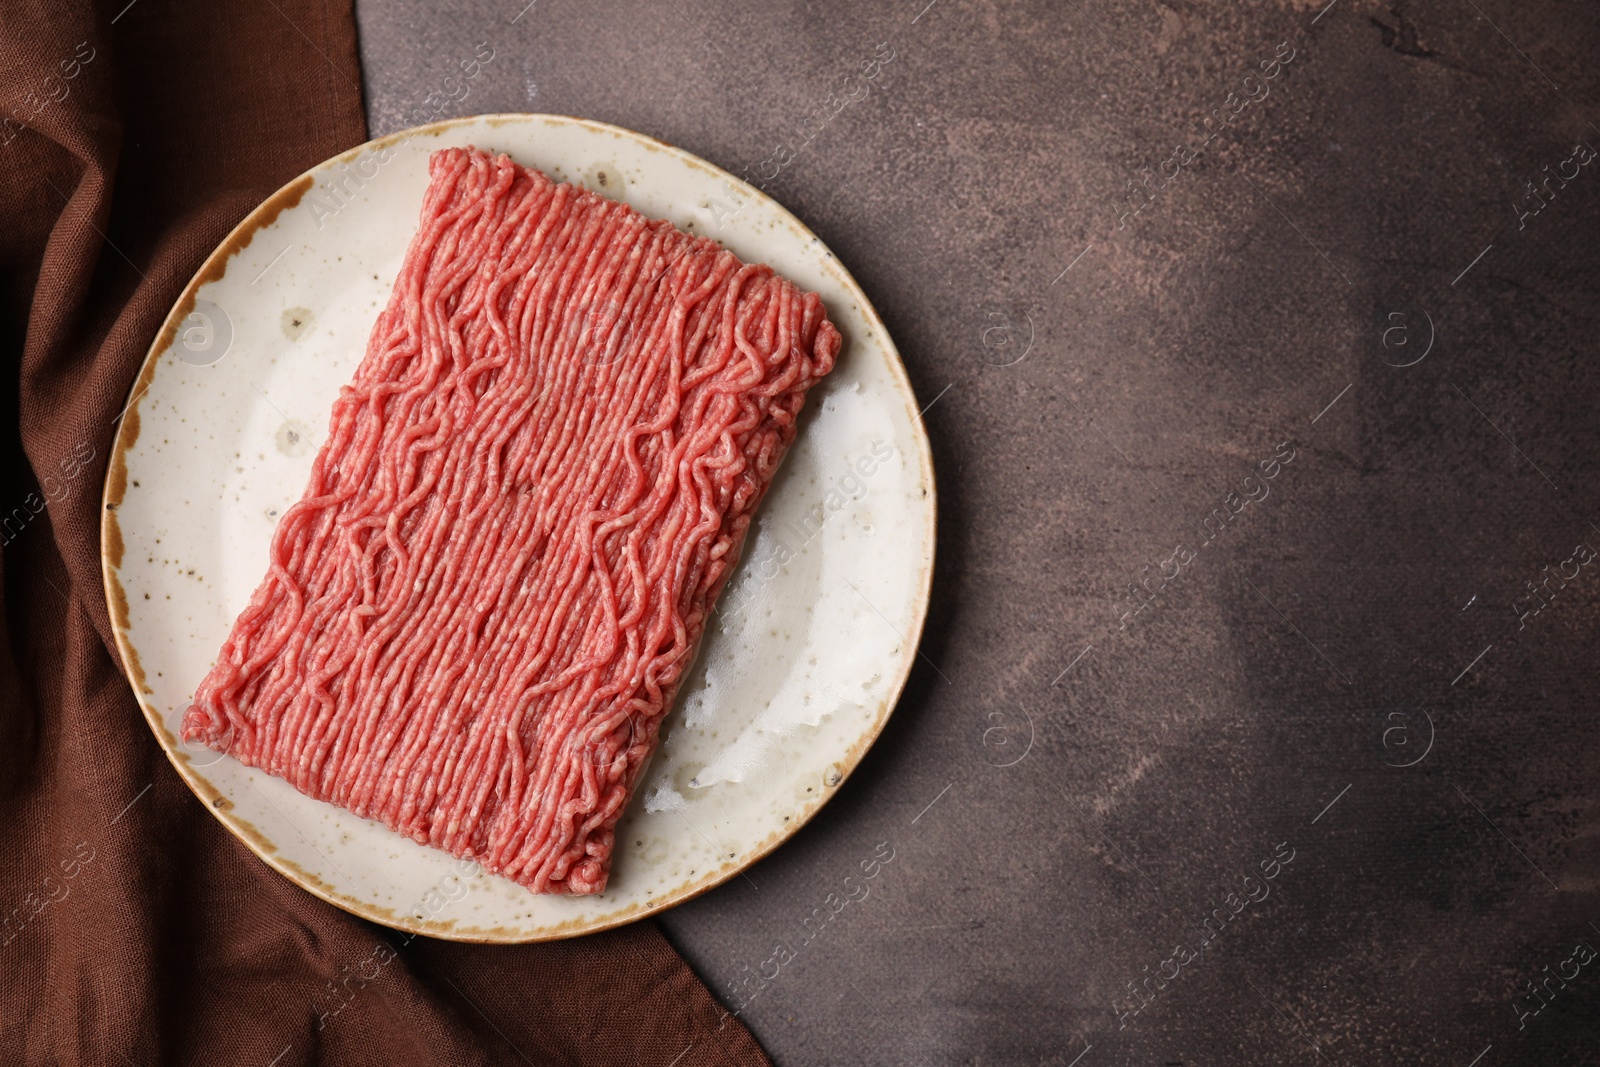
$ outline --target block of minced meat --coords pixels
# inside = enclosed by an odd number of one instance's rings
[[[668,223],[476,148],[435,151],[419,227],[352,381],[341,389],[303,497],[278,520],[265,575],[184,713],[183,735],[287,780],[300,790],[544,893],[596,894],[608,883],[614,827],[649,755],[770,480],[793,437],[807,391],[831,369],[842,341],[816,295]]]

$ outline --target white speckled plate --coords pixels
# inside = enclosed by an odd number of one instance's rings
[[[221,821],[273,867],[311,892],[364,917],[419,934],[460,940],[519,942],[565,937],[615,926],[669,907],[726,880],[778,846],[824,804],[882,730],[911,668],[927,605],[934,549],[934,479],[916,400],[886,329],[853,279],[816,237],[779,205],[714,166],[643,135],[594,122],[547,115],[505,115],[442,122],[368,143],[313,168],[256,209],[209,258],[170,314],[135,385],[115,443],[103,501],[104,578],[121,654],[146,718],[180,774]],[[605,894],[576,898],[540,896],[294,790],[288,783],[177,738],[180,716],[263,573],[275,519],[301,495],[338,388],[351,377],[415,229],[432,149],[469,144],[496,151],[718,240],[745,260],[764,262],[821,297],[846,340],[836,371],[813,393],[799,437],[779,473],[652,763],[618,828],[612,878]]]

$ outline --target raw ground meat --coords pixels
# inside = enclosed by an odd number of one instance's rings
[[[304,495],[275,528],[267,575],[238,619],[184,717],[183,734],[285,779],[300,790],[545,893],[600,893],[608,879],[615,827],[775,469],[792,439],[807,390],[831,369],[841,342],[818,297],[699,238],[502,157],[455,147],[434,152],[420,225],[352,382],[341,389]]]

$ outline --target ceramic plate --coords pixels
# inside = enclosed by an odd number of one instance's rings
[[[103,547],[106,590],[126,670],[152,729],[182,777],[222,822],[284,876],[352,913],[411,932],[457,940],[523,942],[564,937],[611,927],[669,907],[736,875],[798,830],[840,786],[881,730],[911,669],[927,604],[934,548],[934,480],[916,399],[886,329],[851,276],[814,235],[778,204],[709,163],[640,134],[594,122],[542,114],[473,117],[409,130],[353,149],[301,175],[253,212],[209,258],[169,315],[136,382],[115,443],[103,499]],[[177,737],[181,713],[263,574],[275,521],[302,493],[338,390],[352,375],[415,230],[432,150],[462,144],[497,151],[718,241],[745,260],[765,262],[802,287],[819,292],[845,340],[837,368],[811,396],[798,438],[778,474],[655,754],[617,830],[613,872],[606,893],[583,898],[541,896],[295,790],[285,782]]]

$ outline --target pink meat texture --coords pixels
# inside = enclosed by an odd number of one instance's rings
[[[304,495],[277,523],[266,576],[233,627],[183,719],[183,735],[287,780],[298,789],[544,893],[597,894],[607,885],[616,826],[768,485],[794,434],[807,391],[832,368],[841,342],[818,297],[702,238],[497,155],[455,147],[434,152],[419,226],[353,381],[341,389]]]

